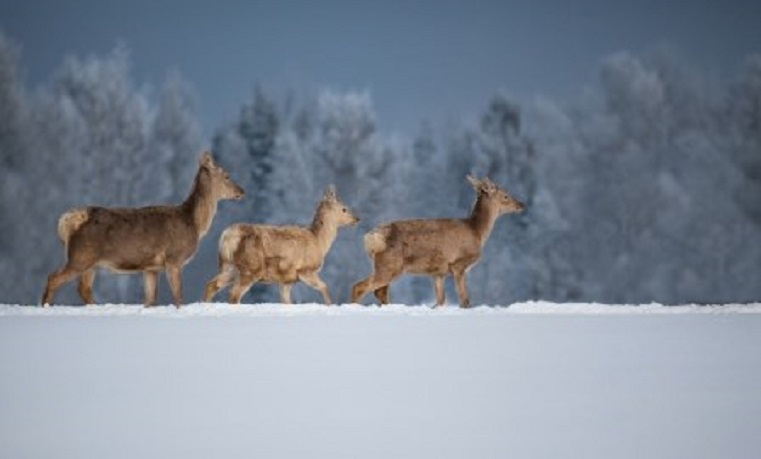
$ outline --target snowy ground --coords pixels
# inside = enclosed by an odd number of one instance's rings
[[[108,458],[306,457],[355,458],[592,458],[756,458],[761,450],[761,304],[681,307],[526,303],[504,308],[445,308],[282,305],[233,306],[196,304],[180,309],[114,305],[42,308],[0,305],[0,458]]]

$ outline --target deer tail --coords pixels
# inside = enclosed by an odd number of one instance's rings
[[[243,236],[241,227],[238,225],[232,225],[223,231],[219,243],[219,262],[220,268],[225,264],[233,262],[233,257],[239,246]]]
[[[65,213],[59,218],[58,225],[58,235],[65,247],[67,247],[72,234],[78,230],[88,221],[89,215],[87,209],[81,208],[83,209],[76,209]]]
[[[365,249],[370,256],[374,256],[376,254],[385,250],[387,246],[387,240],[388,232],[386,228],[379,228],[371,231],[364,236],[364,243]]]

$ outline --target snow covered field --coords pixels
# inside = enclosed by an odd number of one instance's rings
[[[190,305],[180,310],[117,305],[43,308],[0,305],[0,457],[17,458],[210,458],[251,457],[410,458],[630,458],[756,458],[761,450],[761,304],[683,307],[526,303],[503,308],[448,308],[294,305]]]

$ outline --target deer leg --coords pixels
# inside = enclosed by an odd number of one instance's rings
[[[437,301],[436,306],[442,306],[445,301],[445,276],[434,276],[434,284],[436,295]]]
[[[352,303],[358,303],[367,293],[381,289],[389,284],[391,280],[387,281],[379,280],[377,274],[373,274],[373,275],[355,284],[352,289]]]
[[[470,307],[470,300],[469,293],[467,288],[465,270],[455,270],[453,274],[460,302],[461,307],[466,308]]]
[[[166,271],[173,297],[175,306],[179,309],[183,303],[181,269],[181,267],[177,266],[169,266]]]
[[[231,289],[230,293],[229,302],[232,304],[239,304],[242,298],[255,282],[257,278],[249,273],[244,273],[240,272],[238,277]]]
[[[158,282],[158,278],[159,274],[155,271],[146,271],[143,273],[144,281],[144,289],[145,299],[144,303],[145,307],[150,307],[156,304]]]
[[[385,300],[380,296],[378,297],[382,304],[388,304],[388,285],[400,274],[396,273],[392,274],[376,272],[371,276],[355,285],[352,290],[352,302],[357,304],[362,297],[371,291],[377,292],[379,289],[382,293],[385,288]]]
[[[280,285],[280,290],[281,302],[284,304],[292,304],[291,295],[291,291],[293,284],[291,283],[284,283]]]
[[[82,273],[79,284],[78,288],[78,292],[84,301],[86,305],[94,305],[95,301],[93,295],[93,286],[95,275],[95,268],[90,268]]]
[[[370,291],[369,285],[372,281],[372,276],[371,276],[355,284],[352,288],[352,303],[358,303],[364,295]]]
[[[299,275],[299,279],[311,287],[317,290],[322,294],[325,304],[329,305],[333,303],[330,295],[329,290],[326,284],[319,276],[316,272],[312,272],[314,273],[302,274]]]
[[[62,285],[72,280],[81,272],[67,265],[67,266],[56,271],[49,276],[42,298],[42,305],[47,306],[53,304],[54,296],[57,289]]]
[[[233,265],[227,265],[222,267],[220,273],[207,283],[204,295],[204,302],[210,302],[218,291],[230,284],[234,276],[235,271]]]
[[[382,287],[375,289],[374,294],[379,300],[382,304],[388,304],[390,303],[389,294],[389,285],[387,285]]]
[[[382,304],[388,304],[389,300],[388,289],[389,284],[403,272],[403,260],[399,251],[389,250],[374,255],[373,258],[374,271],[372,275],[354,285],[352,292],[352,299],[353,303],[358,303],[361,298],[369,292],[373,291]]]

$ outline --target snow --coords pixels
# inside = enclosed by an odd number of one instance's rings
[[[327,307],[323,304],[313,303],[286,305],[271,303],[248,305],[231,305],[227,303],[192,303],[178,309],[173,306],[163,306],[148,308],[139,305],[109,304],[85,307],[81,306],[56,306],[45,308],[16,305],[0,304],[0,316],[142,316],[178,318],[185,317],[202,317],[245,316],[254,317],[303,315],[312,316],[359,315],[463,316],[482,315],[549,314],[611,315],[652,314],[761,314],[761,303],[710,305],[687,305],[669,306],[656,303],[637,305],[614,305],[594,303],[556,303],[540,301],[532,301],[504,306],[480,305],[465,309],[452,305],[436,308],[428,306],[411,306],[398,304],[383,306],[344,305]]]
[[[459,458],[463,457],[752,458],[761,448],[761,304],[700,306],[561,304],[530,302],[503,307],[437,308],[395,305],[382,308],[369,306],[191,304],[179,310],[171,306],[148,309],[133,305],[45,308],[0,304],[0,457],[58,458],[263,457]]]

